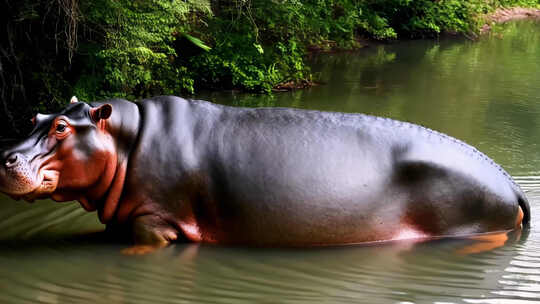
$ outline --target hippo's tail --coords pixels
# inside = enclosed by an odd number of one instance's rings
[[[524,214],[522,221],[523,227],[531,225],[530,224],[530,206],[528,201],[526,197],[522,191],[519,192],[522,192],[518,194],[518,202]]]

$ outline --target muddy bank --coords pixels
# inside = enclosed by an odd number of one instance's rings
[[[526,8],[517,7],[513,8],[500,8],[488,16],[487,17],[487,23],[483,25],[480,31],[481,33],[485,33],[491,31],[491,25],[495,23],[504,23],[509,21],[530,18],[536,18],[540,19],[540,9],[532,8]]]

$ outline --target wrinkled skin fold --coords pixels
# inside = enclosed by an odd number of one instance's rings
[[[1,151],[0,176],[0,191],[29,201],[49,197],[57,201],[78,200],[85,210],[96,212],[109,231],[119,233],[139,244],[165,244],[176,240],[258,246],[320,246],[406,239],[474,235],[512,230],[530,222],[529,204],[522,191],[505,171],[476,149],[456,139],[413,124],[359,114],[347,114],[280,108],[236,108],[170,96],[160,96],[136,103],[117,99],[88,104],[75,100],[60,113],[35,116],[35,127],[28,137]]]

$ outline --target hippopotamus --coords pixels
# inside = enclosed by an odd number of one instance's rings
[[[415,124],[367,115],[286,108],[248,108],[225,106],[199,100],[190,100],[172,96],[160,96],[136,102],[118,99],[87,103],[74,100],[60,113],[35,116],[33,129],[28,136],[0,153],[0,190],[12,197],[28,200],[51,198],[56,201],[78,201],[86,211],[97,211],[100,221],[113,231],[120,231],[137,244],[167,244],[173,241],[183,241],[254,246],[325,246],[408,239],[425,239],[466,236],[513,230],[529,223],[530,210],[527,198],[510,176],[488,157],[464,142]]]

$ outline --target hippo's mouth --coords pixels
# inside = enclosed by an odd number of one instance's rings
[[[13,187],[18,189],[20,191],[13,191],[11,194],[10,191],[6,191],[11,197],[17,200],[22,199],[29,202],[32,202],[37,199],[49,197],[56,189],[58,184],[59,178],[59,172],[45,167],[41,167],[35,177],[32,181],[28,181],[28,179],[20,181],[18,181],[26,186]]]
[[[22,196],[23,199],[27,201],[32,202],[36,199],[48,197],[56,190],[58,184],[59,178],[59,172],[55,170],[45,169],[41,169],[38,174],[37,183],[36,181],[37,186],[34,190]]]

